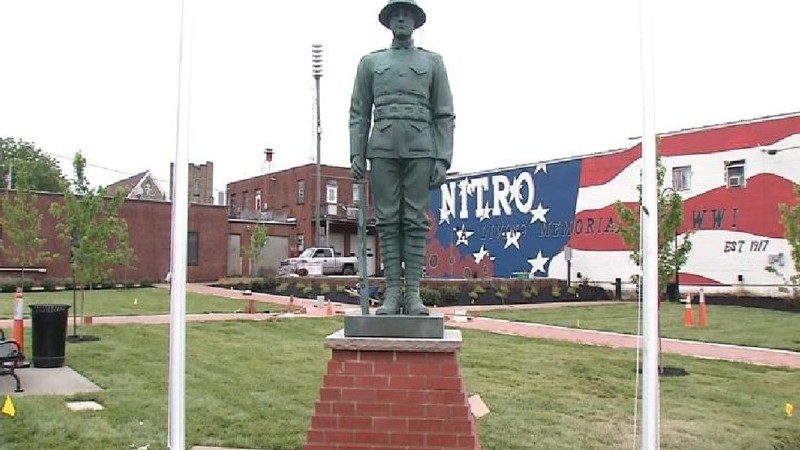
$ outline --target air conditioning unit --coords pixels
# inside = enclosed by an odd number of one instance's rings
[[[354,207],[347,207],[346,212],[346,214],[347,218],[353,220],[357,219],[358,215],[358,208]]]
[[[730,176],[728,179],[728,186],[731,187],[742,187],[744,184],[744,177],[739,175],[735,175],[737,176]]]

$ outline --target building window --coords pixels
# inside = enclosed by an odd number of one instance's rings
[[[354,204],[358,204],[360,200],[359,195],[359,183],[354,183],[352,186],[352,194],[353,202]]]
[[[298,235],[297,236],[297,246],[298,252],[302,252],[305,248],[304,243],[304,235],[300,234]]]
[[[260,212],[262,208],[261,191],[260,189],[256,189],[255,192],[255,210]]]
[[[242,209],[246,211],[248,207],[249,199],[249,193],[248,191],[244,191],[242,194]]]
[[[338,203],[338,185],[336,180],[328,180],[326,192],[326,203],[330,204],[334,204],[334,205]]]
[[[304,204],[305,196],[305,180],[298,180],[297,183],[297,204]]]
[[[691,189],[691,166],[680,166],[672,169],[672,186],[675,191],[687,191]]]
[[[187,259],[187,264],[190,266],[199,266],[199,236],[197,232],[188,232]]]
[[[738,160],[734,161],[729,161],[725,162],[725,176],[727,187],[732,188],[745,186],[746,179],[745,174],[745,160]]]

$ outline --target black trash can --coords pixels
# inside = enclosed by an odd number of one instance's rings
[[[61,304],[37,304],[28,306],[31,310],[32,336],[32,363],[35,368],[55,368],[64,366],[65,357],[67,326],[69,305]]]

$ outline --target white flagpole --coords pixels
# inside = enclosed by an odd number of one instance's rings
[[[658,224],[657,185],[657,148],[655,126],[655,109],[653,65],[653,45],[651,0],[639,0],[640,12],[641,78],[643,118],[642,159],[642,213],[641,217],[642,233],[641,258],[643,279],[642,290],[644,307],[643,322],[643,360],[642,423],[641,450],[656,450],[660,448],[659,437],[659,396],[658,349],[659,336],[658,323]]]
[[[170,294],[170,327],[168,433],[168,450],[185,450],[185,318],[188,223],[188,174],[189,116],[191,40],[189,13],[187,7],[190,2],[181,0],[181,22],[176,143],[175,161],[173,165],[173,183],[171,195],[172,207]]]

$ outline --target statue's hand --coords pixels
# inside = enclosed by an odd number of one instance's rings
[[[366,170],[366,159],[358,157],[353,157],[351,160],[351,174],[356,181],[360,181],[364,179]]]
[[[430,183],[430,187],[437,187],[443,184],[446,178],[447,166],[445,161],[437,159],[435,161],[431,176]]]

